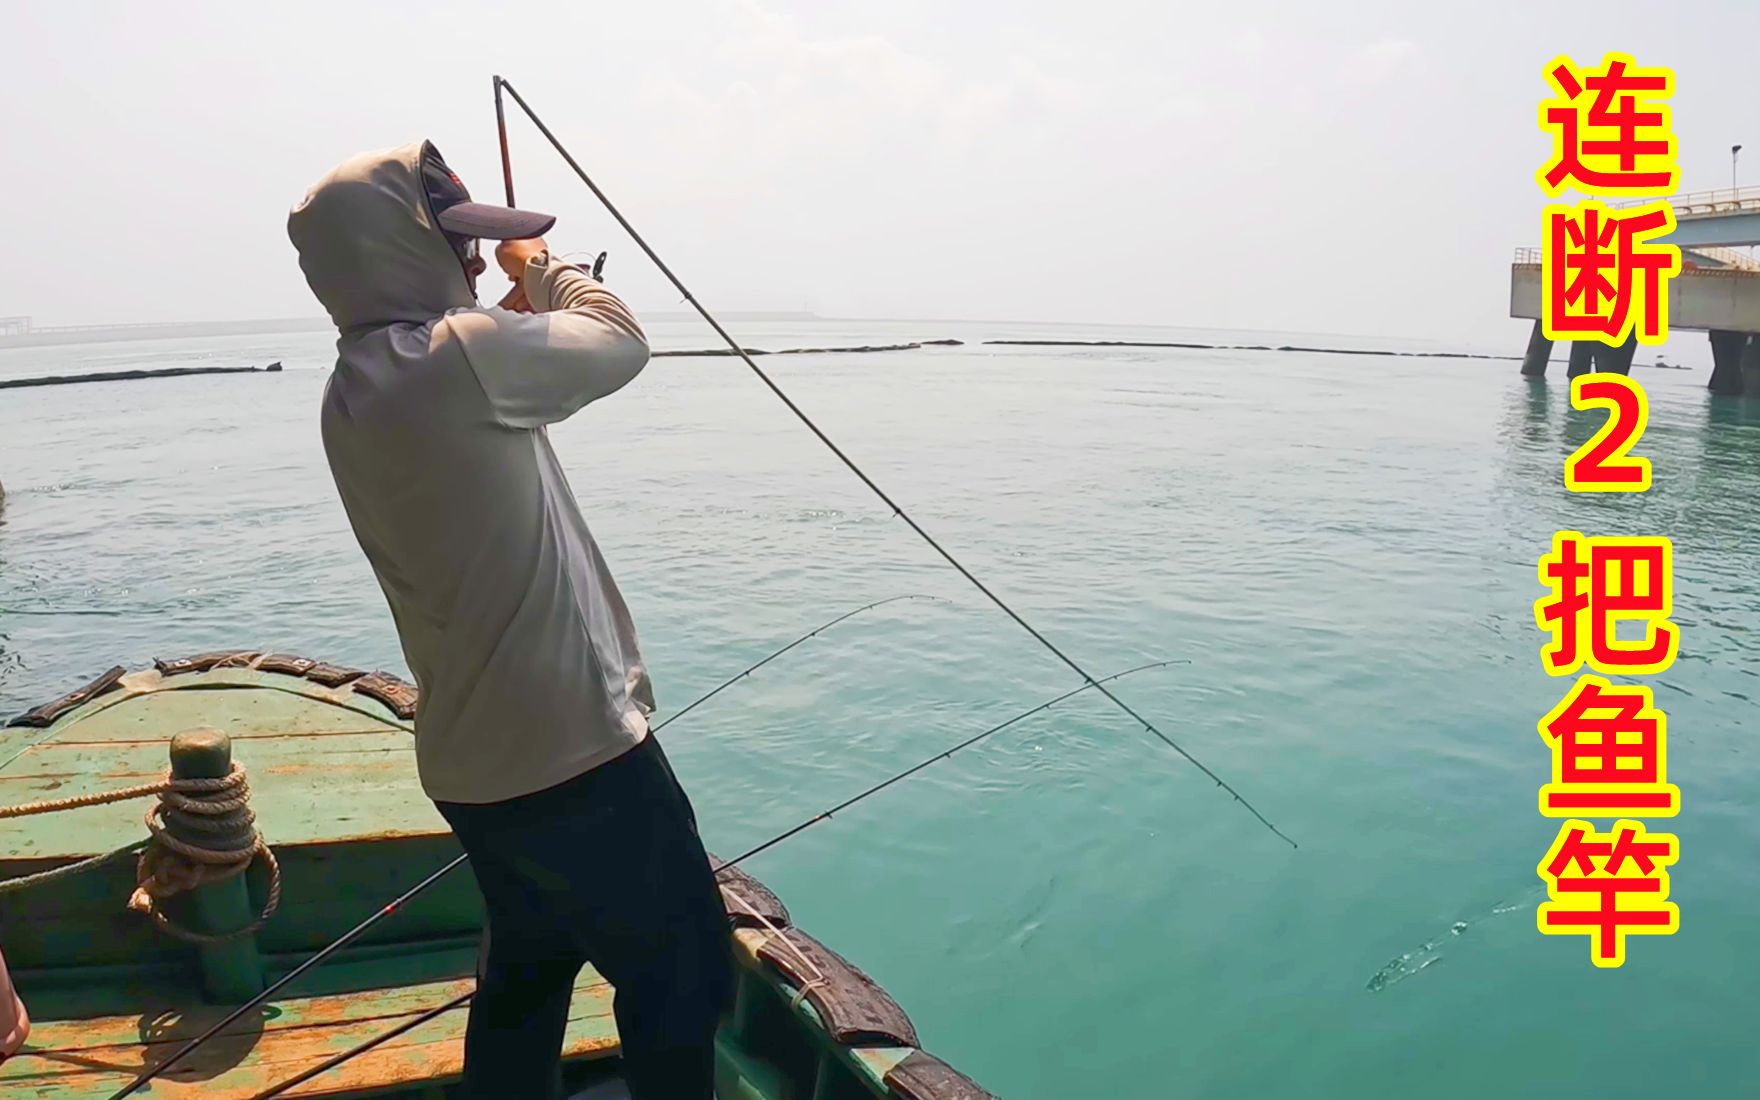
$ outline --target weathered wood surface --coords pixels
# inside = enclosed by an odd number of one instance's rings
[[[77,705],[47,729],[0,729],[0,805],[124,788],[162,777],[171,735],[200,725],[223,728],[249,774],[258,825],[281,859],[284,893],[280,911],[256,936],[268,979],[285,972],[457,853],[457,842],[419,788],[409,723],[347,684],[330,686],[294,675],[227,667],[166,676],[155,670],[127,674],[116,689]],[[127,860],[6,896],[0,907],[0,940],[38,1011],[28,1052],[0,1064],[0,1095],[65,1100],[107,1097],[219,1018],[225,1008],[198,1003],[189,946],[164,936],[123,906],[135,873]],[[154,1084],[150,1096],[244,1098],[258,1093],[450,1000],[471,987],[482,902],[468,871],[450,876],[282,994],[284,998]],[[780,1032],[763,1026],[744,1039],[722,1038],[726,1065],[772,1066],[759,1076],[792,1082],[763,1092],[766,1097],[810,1093],[821,1058],[843,1078],[834,1094],[888,1097],[885,1076],[913,1054],[914,1031],[900,1009],[888,1029],[858,1028],[860,1046],[835,1042],[842,1003],[805,975],[831,969],[857,976],[862,1005],[889,1000],[848,965],[784,926],[788,914],[760,883],[729,874],[722,886],[741,895],[729,909],[758,908],[772,925],[735,931],[744,1002],[761,1003]],[[459,1008],[297,1088],[292,1097],[419,1092],[459,1075],[466,1011]],[[145,799],[0,822],[0,879],[28,874],[145,838]],[[601,1057],[617,1049],[609,988],[588,968],[577,984],[566,1045],[570,1059]],[[811,957],[802,969],[791,964],[803,950]]]
[[[47,730],[11,728],[0,734],[0,805],[66,798],[152,782],[165,774],[169,739],[179,731],[203,725],[220,727],[233,738],[235,757],[248,771],[259,828],[274,846],[447,834],[447,826],[416,783],[413,737],[382,703],[344,687],[335,689],[284,675],[229,669],[164,678],[150,672],[124,677],[122,688],[75,709]],[[102,853],[146,835],[141,820],[148,802],[140,800],[0,821],[0,878],[23,872],[8,866],[19,859],[71,859]]]
[[[49,729],[0,729],[0,806],[106,792],[157,781],[166,773],[170,738],[197,726],[221,726],[233,739],[234,758],[247,769],[257,825],[280,859],[284,884],[281,908],[256,937],[265,952],[310,952],[341,935],[408,883],[457,854],[456,841],[418,784],[410,728],[382,703],[342,686],[333,688],[294,676],[232,668],[168,676],[150,670],[124,676],[119,687],[67,712]],[[14,969],[110,966],[148,967],[185,958],[188,950],[124,907],[136,879],[133,859],[126,858],[7,896],[0,905],[0,940]],[[0,821],[0,880],[32,874],[144,840],[150,797]],[[369,934],[364,943],[466,933],[480,920],[480,899],[468,872],[449,878]],[[256,867],[246,876],[257,904],[266,896],[267,877]],[[188,901],[177,896],[165,903],[175,920]]]
[[[155,1097],[242,1100],[474,988],[474,980],[462,979],[340,995],[287,1000],[268,1006],[259,1020],[240,1023],[155,1081],[150,1094]],[[0,1064],[0,1095],[65,1100],[108,1098],[146,1067],[155,1064],[222,1016],[225,1009],[201,1006],[184,1015],[169,1011],[150,1019],[133,1015],[36,1023],[26,1051]],[[332,1096],[363,1088],[443,1081],[461,1073],[465,1009],[443,1015],[289,1092],[294,1097]],[[618,1050],[610,987],[589,967],[577,981],[564,1048],[565,1058],[603,1057]]]

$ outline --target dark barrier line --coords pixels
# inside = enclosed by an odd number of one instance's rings
[[[1456,352],[1421,352],[1299,346],[1239,345],[1226,345],[1194,343],[1119,341],[1044,340],[985,340],[985,345],[1083,347],[1127,347],[1172,348],[1200,350],[1238,350],[1368,355],[1396,357],[1417,357],[1503,360],[1519,361],[1523,357]]]
[[[0,389],[18,388],[93,382],[114,381],[195,375],[253,373],[273,373],[282,371],[281,363],[277,362],[265,367],[194,367],[120,371],[15,379],[0,379]]]

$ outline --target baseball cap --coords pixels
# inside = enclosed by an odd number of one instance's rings
[[[436,222],[443,231],[457,237],[502,240],[540,237],[555,224],[554,216],[509,207],[473,202],[459,177],[445,163],[438,149],[431,142],[424,145],[421,168],[425,191]]]

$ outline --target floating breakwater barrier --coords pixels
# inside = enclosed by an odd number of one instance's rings
[[[282,364],[278,361],[265,367],[191,367],[146,369],[10,379],[0,379],[0,389],[19,388],[67,384],[215,374],[274,373],[283,371]]]

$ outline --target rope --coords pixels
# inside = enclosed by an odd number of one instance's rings
[[[74,797],[0,807],[0,819],[50,813],[156,795],[159,799],[148,811],[145,818],[150,840],[43,872],[0,882],[0,895],[95,868],[139,851],[136,873],[137,885],[126,906],[146,915],[165,933],[191,943],[219,943],[254,933],[273,915],[280,902],[281,882],[278,861],[255,828],[245,769],[234,761],[227,776],[215,778],[166,778],[159,782]],[[170,920],[158,903],[197,887],[242,875],[260,857],[269,875],[268,897],[260,915],[245,927],[214,935],[187,929]],[[199,835],[200,842],[183,839]]]
[[[142,850],[146,842],[138,841],[111,852],[34,874],[17,877],[0,882],[0,896],[16,892],[101,866],[123,857],[135,855]]]
[[[0,807],[0,819],[47,813],[110,803],[159,794],[171,790],[168,778],[162,781],[108,792],[100,792],[81,796]],[[191,781],[225,785],[228,779]]]

